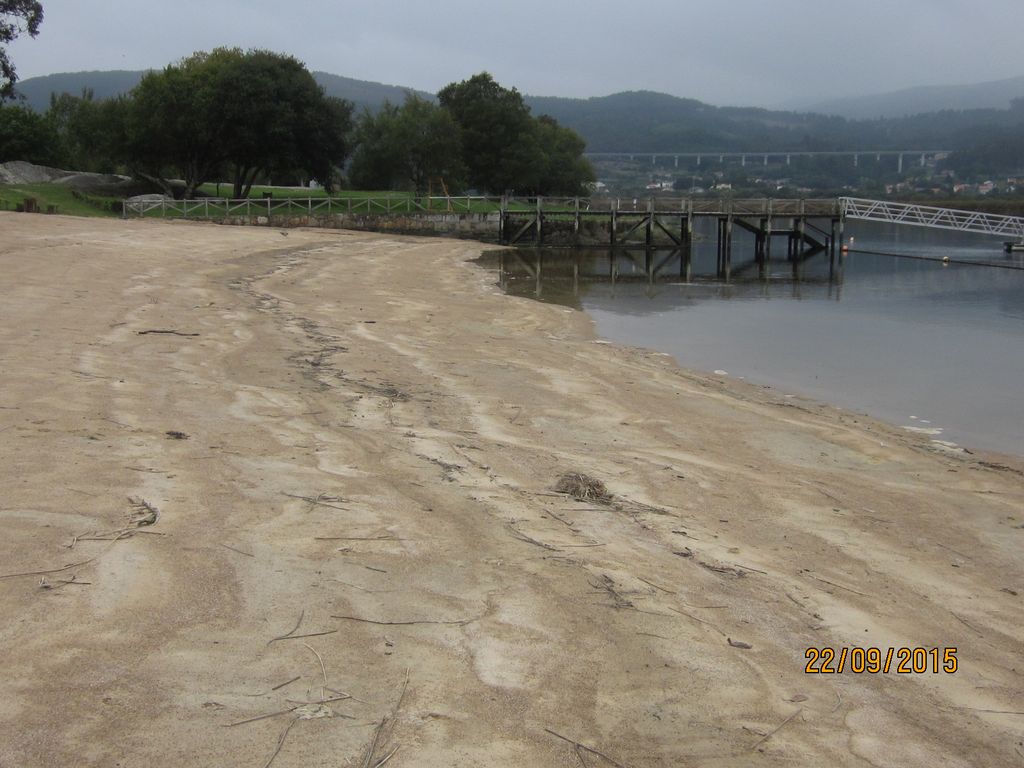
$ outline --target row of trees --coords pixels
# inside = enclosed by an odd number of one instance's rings
[[[0,161],[17,159],[96,172],[124,171],[171,195],[193,197],[204,182],[229,180],[233,197],[246,197],[256,181],[314,179],[331,191],[346,168],[352,187],[425,192],[435,182],[453,192],[472,188],[493,193],[577,194],[595,177],[583,155],[584,141],[549,117],[533,118],[518,91],[504,88],[485,72],[441,90],[437,104],[410,94],[402,106],[387,104],[375,114],[368,111],[355,120],[351,103],[327,96],[305,67],[292,57],[261,50],[217,49],[209,53],[197,53],[160,71],[148,73],[131,93],[118,99],[96,100],[91,94],[54,96],[46,113],[41,115],[21,106],[0,106]]]
[[[578,194],[594,179],[593,169],[583,156],[585,144],[579,135],[546,116],[534,118],[517,90],[504,88],[485,72],[461,82],[450,84],[440,91],[437,105],[410,94],[402,106],[386,105],[376,116],[366,111],[358,124],[355,153],[351,169],[351,181],[355,187],[426,190],[433,179],[442,179],[450,189],[471,188],[493,192],[513,191],[529,195]]]

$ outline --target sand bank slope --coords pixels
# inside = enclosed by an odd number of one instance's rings
[[[1023,753],[1024,481],[1014,459],[933,453],[926,442],[855,415],[679,370],[664,356],[595,343],[585,315],[497,294],[489,276],[470,264],[472,243],[381,236],[0,214],[0,371],[0,471],[0,564],[0,765],[265,765],[280,745],[273,766],[377,765],[397,748],[387,765],[865,766],[1017,765]],[[805,674],[806,648],[956,648],[956,674],[832,674]],[[612,502],[578,501],[551,491],[560,473],[583,471],[606,482]]]

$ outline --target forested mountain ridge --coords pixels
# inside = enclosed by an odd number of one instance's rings
[[[898,118],[856,120],[810,112],[781,111],[750,107],[717,107],[694,100],[648,91],[630,91],[594,98],[524,97],[534,115],[549,115],[585,138],[588,152],[806,151],[907,149],[954,150],[974,147],[981,137],[997,136],[998,143],[1024,132],[1024,100],[1017,100],[1009,109],[946,110]],[[17,86],[29,106],[41,112],[47,108],[51,92],[66,92],[76,95],[89,88],[98,100],[126,92],[140,81],[144,72],[114,71],[57,74],[23,80]],[[365,108],[376,113],[385,101],[401,105],[410,89],[317,72],[313,74],[327,94],[353,102],[357,115]],[[424,99],[436,101],[433,94],[411,91]]]
[[[1014,99],[1024,97],[1024,76],[994,81],[961,85],[941,85],[912,87],[884,93],[834,99],[800,105],[800,109],[854,119],[890,118],[945,110],[1006,109]]]
[[[45,111],[50,104],[50,93],[67,93],[78,97],[85,89],[92,90],[95,99],[106,99],[126,93],[137,86],[146,71],[92,71],[72,73],[60,73],[18,80],[16,91],[24,97],[26,105],[39,112]],[[358,111],[366,107],[375,112],[386,101],[400,104],[409,90],[425,98],[434,99],[433,95],[398,86],[354,79],[323,72],[312,72],[313,76],[324,89],[326,94],[351,101]]]

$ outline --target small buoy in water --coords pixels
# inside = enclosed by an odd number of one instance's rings
[[[942,261],[944,265],[948,265],[948,264],[950,260],[948,256],[943,256]]]
[[[841,248],[841,252],[843,253],[847,253],[849,252],[849,248],[847,245],[843,245]]]
[[[849,244],[851,245],[853,244],[855,239],[854,236],[850,236],[849,239]]]

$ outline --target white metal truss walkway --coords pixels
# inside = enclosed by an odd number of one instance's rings
[[[840,209],[845,218],[937,228],[1011,237],[1024,243],[1024,218],[911,204],[844,197],[839,199]]]

